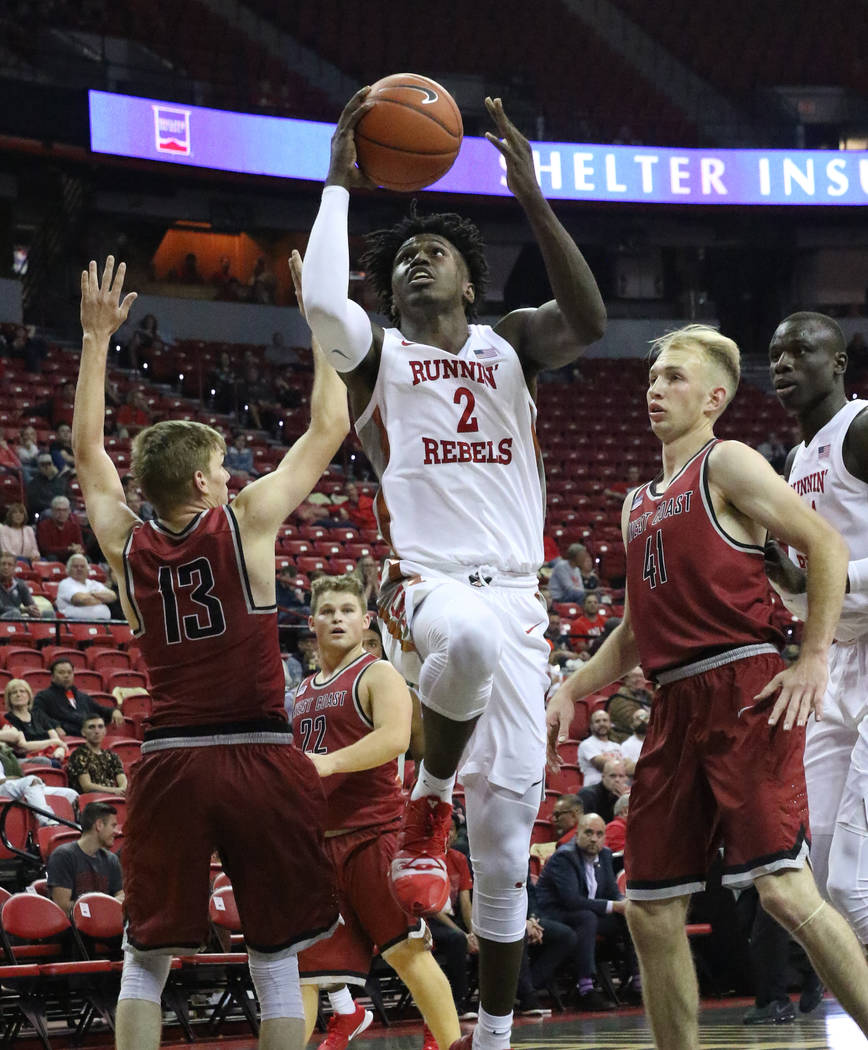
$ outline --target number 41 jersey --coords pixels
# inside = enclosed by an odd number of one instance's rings
[[[380,530],[400,560],[428,566],[487,566],[511,573],[536,573],[543,560],[544,483],[541,456],[535,433],[536,410],[516,350],[489,326],[470,324],[467,341],[457,354],[406,340],[398,329],[386,329],[373,397],[356,424],[357,433],[382,485],[374,502]]]
[[[155,520],[133,527],[124,551],[125,586],[137,622],[132,625],[149,674],[153,708],[150,727],[219,725],[277,719],[285,723],[283,670],[279,649],[276,604],[256,607],[251,594],[237,520],[228,505],[201,512],[180,532],[174,533]]]

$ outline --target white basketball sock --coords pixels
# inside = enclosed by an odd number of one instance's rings
[[[420,766],[418,779],[411,793],[411,800],[414,801],[421,797],[434,796],[447,803],[451,803],[454,780],[454,774],[450,777],[444,779],[438,778],[429,773],[426,768],[423,760]]]
[[[502,1016],[491,1015],[480,1006],[478,1021],[473,1033],[472,1045],[474,1050],[509,1050],[513,1018],[512,1012]]]
[[[333,1011],[338,1014],[349,1015],[355,1013],[356,1005],[347,987],[345,986],[337,990],[328,992],[328,998]]]

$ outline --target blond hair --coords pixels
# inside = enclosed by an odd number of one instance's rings
[[[667,349],[698,350],[706,361],[712,366],[725,381],[727,395],[724,407],[729,404],[736,392],[740,379],[740,352],[736,343],[711,326],[699,324],[691,324],[670,332],[652,341],[648,360],[652,363]]]
[[[6,685],[4,691],[4,697],[5,709],[7,712],[11,711],[10,696],[12,689],[18,687],[24,687],[28,694],[28,709],[31,709],[33,704],[33,692],[29,683],[25,679],[12,678]]]
[[[131,468],[134,479],[146,498],[161,513],[166,513],[181,504],[192,496],[193,477],[196,471],[207,471],[212,453],[217,450],[225,454],[226,446],[222,435],[212,427],[194,421],[182,420],[167,420],[155,424],[140,432],[133,440]]]
[[[366,609],[363,584],[353,572],[338,576],[323,575],[314,580],[311,586],[311,598],[310,602],[311,614],[315,613],[320,600],[323,594],[331,591],[339,593],[352,593],[358,600],[364,613]]]

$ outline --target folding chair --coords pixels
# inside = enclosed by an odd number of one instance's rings
[[[86,656],[87,665],[90,669],[103,675],[110,671],[132,669],[132,661],[129,653],[124,650],[92,646],[81,656]]]
[[[125,738],[112,740],[108,749],[115,753],[122,761],[125,773],[129,776],[130,767],[140,758],[141,752],[141,742],[137,740]]]
[[[123,909],[120,901],[109,895],[97,891],[81,895],[74,903],[71,917],[74,936],[81,956],[87,960],[102,959],[111,962],[111,971],[94,984],[90,999],[77,1032],[79,1037],[86,1033],[97,1015],[101,1016],[110,1029],[114,1031],[115,1008],[118,996],[120,976],[123,965],[122,937],[123,933]]]

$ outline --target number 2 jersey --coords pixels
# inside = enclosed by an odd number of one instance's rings
[[[326,680],[320,681],[322,672],[307,677],[298,686],[292,712],[293,741],[305,753],[331,753],[353,744],[374,730],[373,723],[363,710],[358,695],[359,684],[365,672],[378,658],[365,653]],[[386,825],[400,818],[403,806],[397,759],[370,769],[327,777],[322,782],[327,797],[328,811],[326,829],[330,831]]]
[[[223,506],[200,512],[183,530],[175,534],[156,520],[134,525],[124,549],[125,586],[137,623],[131,624],[148,670],[153,707],[149,723],[152,729],[174,726],[208,726],[280,720],[286,725],[283,670],[279,648],[276,604],[257,606],[254,602],[247,574],[239,527],[231,507]]]
[[[516,350],[487,325],[470,325],[468,339],[457,354],[404,339],[399,329],[386,329],[377,378],[372,398],[356,424],[357,433],[381,483],[374,506],[380,530],[400,560],[423,565],[489,567],[516,574],[536,573],[543,560],[544,480],[541,455],[535,433],[536,410]]]
[[[718,440],[713,439],[685,464],[663,492],[658,493],[653,481],[639,487],[632,494],[627,532],[627,576],[630,617],[639,650],[640,663],[648,676],[744,646],[764,643],[779,646],[784,642],[781,632],[772,622],[773,610],[762,547],[745,544],[729,536],[717,520],[711,501],[708,479],[708,457]]]

